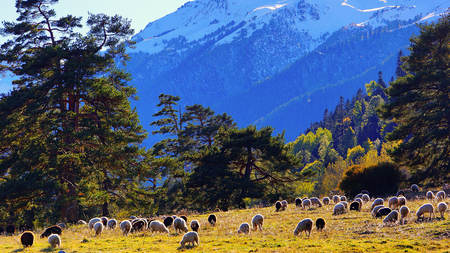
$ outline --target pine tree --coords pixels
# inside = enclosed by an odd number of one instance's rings
[[[402,56],[403,58],[403,54],[402,50],[400,50],[397,57],[397,60],[395,73],[397,77],[402,77],[406,76],[406,72],[404,71],[402,67],[403,63]]]

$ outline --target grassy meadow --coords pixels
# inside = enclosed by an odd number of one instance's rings
[[[361,212],[350,211],[340,215],[332,215],[333,205],[305,210],[298,208],[291,203],[286,211],[276,212],[274,207],[257,208],[216,213],[218,221],[215,227],[211,227],[207,221],[208,214],[188,215],[188,225],[192,219],[197,219],[200,223],[199,237],[200,241],[200,246],[181,248],[179,243],[183,234],[176,235],[173,229],[169,228],[170,234],[152,234],[148,231],[138,232],[125,237],[119,229],[111,230],[104,230],[101,236],[95,237],[94,232],[83,226],[71,226],[63,231],[61,236],[62,242],[61,248],[51,248],[46,239],[40,239],[41,229],[35,232],[35,242],[33,246],[24,249],[20,242],[20,233],[13,236],[0,236],[0,252],[58,252],[62,249],[66,252],[196,252],[298,252],[302,251],[315,252],[450,252],[450,219],[447,212],[443,220],[437,212],[437,218],[430,222],[416,222],[415,212],[421,205],[429,202],[421,197],[414,200],[409,200],[407,204],[411,211],[405,225],[396,224],[387,226],[383,224],[381,219],[375,219],[371,217],[370,210],[371,202],[365,203]],[[321,216],[327,221],[324,231],[320,232],[314,227],[309,238],[303,233],[296,237],[292,234],[298,222],[305,218],[310,218],[314,221]],[[265,217],[263,231],[252,231],[247,235],[238,235],[237,230],[240,224],[244,222],[251,223],[251,218],[257,214],[261,214]],[[435,207],[438,202],[432,202]]]

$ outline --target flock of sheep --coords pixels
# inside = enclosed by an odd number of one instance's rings
[[[100,236],[105,229],[114,229],[118,226],[125,237],[131,232],[149,230],[150,232],[169,233],[169,228],[172,226],[176,234],[180,233],[184,233],[180,244],[183,249],[186,244],[199,246],[199,237],[198,232],[200,228],[200,224],[198,220],[192,220],[190,223],[191,232],[187,226],[187,217],[182,215],[180,217],[174,216],[163,217],[161,220],[140,218],[133,216],[128,220],[119,221],[105,217],[98,218],[94,218],[87,222],[80,220],[78,225],[86,225],[89,229],[94,231],[95,236]],[[383,223],[387,225],[393,224],[398,221],[401,226],[410,213],[404,191],[399,191],[396,196],[387,199],[387,207],[383,198],[377,198],[372,201],[371,209],[371,213],[374,218],[383,218]],[[367,191],[363,191],[359,193],[349,205],[346,197],[336,195],[331,198],[325,197],[321,200],[315,197],[307,198],[299,198],[295,199],[295,205],[300,208],[305,209],[315,206],[320,207],[334,203],[333,215],[340,215],[348,210],[361,211],[363,204],[368,203],[371,199]],[[294,236],[297,236],[303,232],[309,237],[314,224],[319,232],[326,226],[325,219],[319,218],[314,222],[309,218],[305,218],[299,222],[293,232]],[[60,235],[66,224],[62,223],[49,227],[41,234],[41,238],[48,237],[48,243],[53,247],[61,247],[61,240]],[[264,222],[264,218],[262,214],[257,214],[252,218],[251,223],[242,223],[237,230],[237,234],[248,234],[251,228],[262,231]],[[416,211],[417,220],[425,218],[425,214],[429,214],[431,220],[435,213],[435,209],[432,203],[425,203]],[[34,235],[31,231],[26,231],[21,236],[21,241],[24,247],[28,247],[33,245]],[[435,195],[429,190],[426,195],[427,200],[432,201],[443,201],[446,197],[446,192],[440,191]],[[288,205],[288,201],[284,200],[275,202],[275,211],[283,211],[287,209]],[[439,212],[442,218],[444,218],[444,214],[448,207],[445,202],[440,202],[436,208]],[[212,227],[216,225],[217,219],[216,215],[212,214],[207,218]],[[417,185],[413,185],[411,189],[414,193],[419,191]]]

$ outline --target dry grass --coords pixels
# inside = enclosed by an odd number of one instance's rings
[[[189,216],[188,220],[197,219],[200,223],[200,246],[180,248],[181,234],[175,235],[173,228],[170,235],[164,234],[152,234],[148,232],[140,232],[124,237],[119,230],[106,230],[100,237],[95,237],[93,232],[82,226],[72,226],[62,232],[62,248],[51,249],[46,239],[39,239],[40,231],[36,231],[36,237],[34,245],[29,248],[23,249],[20,242],[20,235],[0,236],[0,252],[58,252],[62,250],[69,252],[205,252],[297,252],[301,251],[316,252],[450,252],[448,248],[450,233],[450,221],[438,218],[430,222],[417,223],[414,213],[420,205],[428,202],[425,200],[417,200],[406,203],[412,212],[404,225],[395,224],[390,226],[383,225],[382,220],[372,218],[370,214],[370,203],[366,204],[361,212],[350,211],[344,214],[336,216],[332,215],[333,205],[307,210],[300,209],[291,204],[286,211],[276,213],[274,207],[248,209],[216,213],[219,222],[212,228],[207,221],[208,214]],[[293,231],[299,221],[305,218],[317,219],[322,216],[327,222],[325,229],[321,233],[314,228],[309,239],[304,233],[295,238]],[[265,217],[263,231],[252,231],[247,235],[237,235],[237,230],[240,224],[244,222],[251,223],[251,218],[257,214],[261,214]]]

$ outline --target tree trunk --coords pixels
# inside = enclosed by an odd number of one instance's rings
[[[105,201],[102,208],[102,216],[109,217],[110,215],[108,207],[108,203],[109,202]]]

